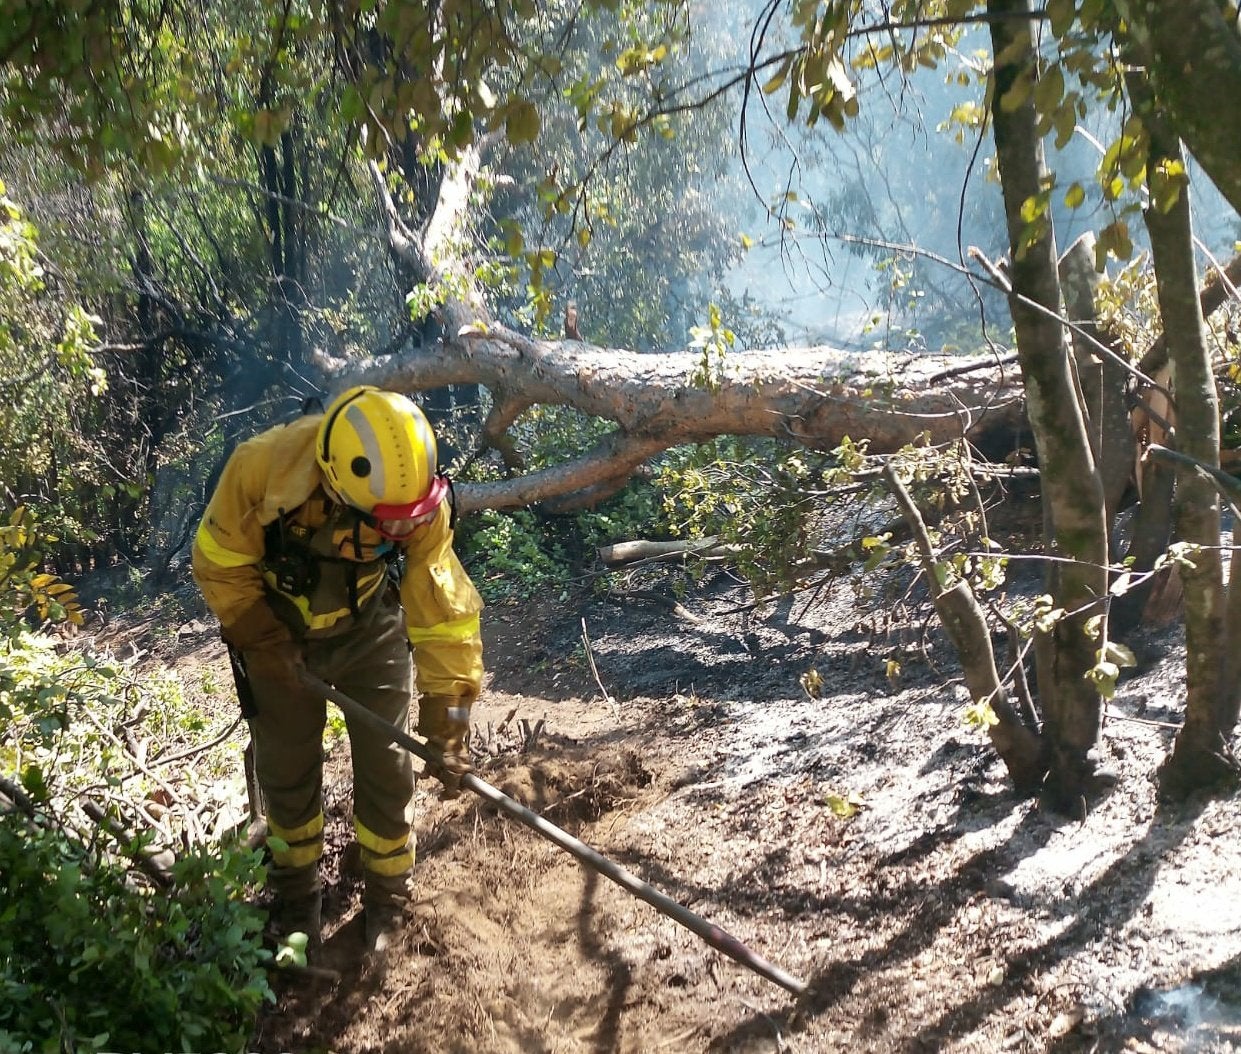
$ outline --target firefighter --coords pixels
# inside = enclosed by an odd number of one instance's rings
[[[419,697],[418,730],[443,756],[436,774],[450,796],[470,767],[466,742],[470,711],[483,674],[479,618],[483,602],[454,552],[449,480],[437,471],[436,438],[422,411],[404,395],[362,385],[342,393],[324,411],[269,430],[240,445],[226,465],[195,537],[192,570],[233,657],[243,711],[249,721],[256,773],[273,842],[269,881],[276,895],[272,924],[277,935],[300,931],[319,941],[322,892],[319,865],[323,845],[322,746],[327,703],[303,683],[304,672],[331,684],[398,728],[406,728],[415,676]],[[412,829],[413,758],[361,723],[347,722],[353,764],[353,822],[363,864],[365,939],[370,950],[385,949],[400,926],[414,860]]]

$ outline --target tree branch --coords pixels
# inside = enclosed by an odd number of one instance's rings
[[[625,436],[617,432],[606,437],[584,456],[551,468],[507,481],[461,485],[456,488],[458,510],[464,513],[484,508],[516,508],[532,504],[548,497],[569,493],[630,472],[650,457],[671,445],[663,438],[639,439]]]

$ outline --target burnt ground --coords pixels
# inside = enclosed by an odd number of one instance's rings
[[[797,997],[730,960],[685,929],[476,799],[440,802],[434,780],[418,782],[417,902],[402,943],[380,961],[362,960],[356,865],[351,865],[347,745],[329,753],[326,944],[317,961],[340,979],[276,975],[277,1003],[260,1019],[251,1050],[360,1052],[943,1051],[1241,1051],[1241,803],[1235,798],[1165,808],[1156,798],[1155,769],[1169,747],[1183,706],[1183,650],[1176,626],[1134,642],[1144,660],[1110,705],[1104,748],[1122,777],[1117,789],[1090,811],[1067,821],[1013,796],[995,754],[961,721],[967,694],[928,610],[907,595],[860,599],[848,580],[760,610],[737,611],[749,594],[722,575],[681,601],[689,619],[649,603],[617,603],[576,593],[485,612],[488,682],[474,718],[479,773],[808,984]],[[203,643],[189,662],[225,666],[218,645]],[[818,699],[802,686],[811,669],[824,679]]]

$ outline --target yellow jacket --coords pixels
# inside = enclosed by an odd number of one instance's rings
[[[311,613],[304,599],[281,592],[272,573],[261,565],[267,553],[267,528],[284,517],[317,526],[324,518],[321,512],[324,479],[315,457],[315,440],[321,417],[309,416],[269,430],[241,444],[228,461],[197,532],[192,559],[193,573],[207,603],[227,630],[259,601],[282,598],[300,611],[305,622],[300,635],[311,637],[340,630],[351,616],[350,609]],[[453,550],[449,508],[445,502],[432,522],[418,527],[411,538],[401,543],[406,559],[399,591],[409,638],[414,648],[418,690],[424,695],[461,697],[477,695],[483,674],[480,629],[481,598]],[[358,601],[364,603],[384,586],[385,569],[357,579]],[[363,525],[360,531],[363,547],[383,548],[383,538]]]

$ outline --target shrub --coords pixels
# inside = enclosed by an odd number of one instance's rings
[[[0,1054],[23,1051],[244,1049],[260,1002],[271,997],[263,965],[270,954],[259,946],[263,914],[239,899],[235,892],[256,876],[257,854],[233,850],[217,857],[199,852],[179,860],[174,868],[175,895],[133,884],[124,867],[58,828],[37,823],[21,813],[0,815],[0,869],[7,877],[0,899],[0,945],[7,949],[0,978]]]
[[[484,599],[490,602],[528,598],[566,581],[568,576],[567,560],[560,544],[532,512],[523,509],[511,513],[483,510],[463,523],[460,529],[462,554],[470,565],[472,576]]]
[[[203,731],[203,718],[184,698],[175,675],[151,676],[88,650],[65,649],[62,641],[29,632],[29,622],[79,621],[72,588],[40,570],[45,538],[26,509],[0,520],[0,876],[0,1054],[73,1051],[245,1049],[260,1002],[271,997],[264,968],[271,955],[261,946],[262,912],[243,901],[245,891],[265,878],[257,853],[208,843],[168,820],[162,836],[180,852],[166,887],[140,874],[132,863],[152,848],[153,829],[135,839],[121,832],[142,827],[160,792],[172,791],[203,826],[213,817],[212,778],[219,768],[225,739],[216,737],[176,774],[152,777],[137,739],[173,751],[187,733]],[[96,805],[108,819],[106,833],[84,809]]]

